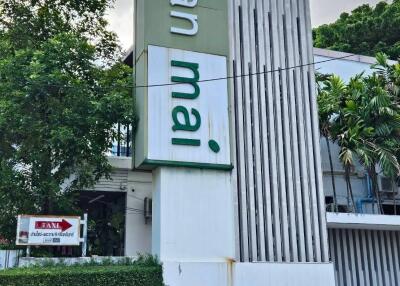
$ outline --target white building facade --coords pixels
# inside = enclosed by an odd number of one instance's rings
[[[325,146],[319,135],[314,72],[335,73],[347,80],[352,76],[363,71],[368,72],[373,59],[357,56],[344,58],[344,54],[312,48],[311,30],[308,0],[231,0],[227,7],[228,42],[229,52],[226,56],[227,74],[229,129],[229,160],[223,160],[225,167],[231,163],[234,169],[210,170],[205,164],[201,167],[177,166],[172,163],[142,168],[129,158],[113,157],[110,162],[116,167],[113,181],[102,181],[96,186],[95,191],[114,191],[126,193],[126,207],[125,255],[129,256],[146,252],[157,254],[164,263],[165,278],[168,285],[339,285],[400,285],[400,220],[395,216],[379,215],[374,213],[368,187],[368,180],[357,165],[352,178],[360,214],[345,213],[325,213],[332,195],[330,171]],[[346,205],[343,169],[338,161],[334,161],[335,172],[340,204]],[[173,10],[178,13],[184,13],[195,7],[198,1],[171,1],[167,15]],[[137,64],[150,51],[145,47],[135,48],[129,58]],[[199,13],[197,18],[190,18],[193,30],[197,22],[200,33],[203,27],[202,10],[193,10]],[[216,1],[213,5],[204,0],[204,9],[224,9],[225,1]],[[146,8],[143,1],[137,0],[137,12]],[[136,22],[136,33],[143,28],[143,22]],[[207,79],[220,77],[210,73]],[[149,200],[153,200],[151,218]],[[142,78],[144,87],[149,83]]]

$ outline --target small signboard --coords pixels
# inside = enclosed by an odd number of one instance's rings
[[[20,215],[18,217],[17,236],[16,245],[61,246],[78,246],[80,243],[80,232],[81,218],[78,216],[38,216]]]

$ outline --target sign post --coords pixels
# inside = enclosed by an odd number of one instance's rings
[[[227,273],[228,262],[235,257],[233,195],[231,185],[231,165],[228,71],[229,42],[228,35],[228,0],[135,0],[135,82],[138,87],[135,95],[139,118],[139,124],[135,140],[134,161],[135,168],[153,170],[153,200],[152,251],[162,260],[164,267],[164,279],[167,285],[200,285],[205,276],[214,277],[223,269]],[[209,279],[215,283],[206,285],[223,285],[220,279]],[[181,272],[191,274],[182,280]]]
[[[82,247],[82,257],[86,257],[87,255],[87,239],[88,221],[88,214],[86,213],[85,212],[83,221],[81,221],[81,223],[83,227],[83,235],[81,239]]]

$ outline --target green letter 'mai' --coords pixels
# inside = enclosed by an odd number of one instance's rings
[[[197,83],[198,82],[200,77],[198,69],[199,65],[195,63],[191,63],[179,61],[173,61],[175,60],[171,61],[171,66],[176,67],[186,68],[191,70],[194,74],[193,78],[182,77],[174,76],[170,77],[172,82],[180,83],[184,83],[191,84],[194,88],[194,93],[191,94],[189,93],[173,92],[172,95],[173,98],[194,99],[198,97],[200,93],[200,89]]]
[[[178,106],[173,109],[172,113],[172,117],[174,124],[172,128],[173,131],[179,131],[177,130],[185,131],[189,131],[193,132],[198,130],[200,128],[201,122],[201,118],[199,112],[195,109],[192,108],[191,111],[192,115],[196,118],[196,121],[194,125],[191,124],[188,110],[184,107],[182,106]],[[183,123],[179,122],[178,115],[180,113],[183,115],[184,121]]]

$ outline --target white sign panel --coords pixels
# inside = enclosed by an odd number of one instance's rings
[[[50,246],[67,245],[71,246],[80,244],[80,217],[72,217],[68,216],[62,217],[57,216],[53,217],[47,216],[18,216],[17,238],[16,243],[18,245],[46,245]]]
[[[214,168],[231,166],[230,155],[228,101],[227,70],[227,62],[226,57],[153,46],[148,47],[148,140],[147,161],[154,164],[161,163],[188,166],[188,165]],[[217,78],[221,80],[212,80]]]

